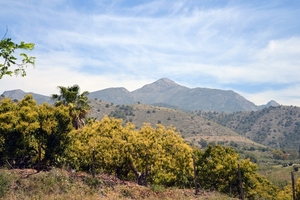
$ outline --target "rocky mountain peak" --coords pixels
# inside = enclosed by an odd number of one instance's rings
[[[173,86],[173,84],[177,85],[175,82],[167,78],[162,78],[153,83],[167,84],[172,84]]]
[[[266,105],[268,106],[266,107],[272,106],[277,107],[275,106],[280,106],[280,104],[273,100],[269,101]]]
[[[157,91],[155,92],[161,91],[165,91],[166,89],[173,88],[179,88],[184,87],[179,85],[173,81],[167,78],[162,78],[152,83],[148,84],[147,84],[141,88],[136,90],[137,91],[133,91],[133,93],[140,92],[152,92],[150,93]]]

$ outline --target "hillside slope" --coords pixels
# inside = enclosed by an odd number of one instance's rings
[[[90,103],[92,105],[92,109],[89,115],[89,117],[100,119],[105,115],[123,119],[124,123],[129,122],[134,123],[138,129],[145,123],[149,123],[154,127],[158,122],[167,127],[171,126],[175,127],[177,131],[181,133],[185,140],[190,142],[198,146],[201,139],[202,139],[208,142],[212,142],[219,143],[226,145],[230,145],[233,141],[241,146],[245,145],[248,146],[263,146],[247,138],[242,136],[231,130],[216,123],[203,118],[193,114],[176,110],[169,108],[152,106],[143,104],[125,105],[115,105],[111,103],[107,103],[100,100],[92,99],[91,98]]]
[[[229,114],[224,113],[208,112],[202,112],[200,111],[193,113],[198,115],[214,121],[233,130],[246,137],[252,140],[270,147],[276,148],[289,149],[299,149],[300,143],[300,108],[293,106],[278,106],[274,107],[273,106],[254,112],[237,112]]]

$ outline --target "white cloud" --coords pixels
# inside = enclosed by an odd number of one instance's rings
[[[36,43],[36,48],[31,54],[37,57],[37,65],[35,70],[28,69],[28,76],[24,78],[6,78],[1,80],[0,92],[12,87],[21,88],[35,92],[47,90],[53,91],[57,85],[71,85],[75,83],[90,91],[111,87],[125,86],[130,91],[162,77],[175,78],[193,87],[207,86],[226,89],[224,85],[253,83],[266,84],[299,84],[300,45],[299,32],[289,32],[294,26],[299,27],[297,21],[292,22],[299,14],[286,10],[275,6],[258,6],[254,4],[252,6],[232,2],[223,6],[211,6],[212,2],[200,3],[185,1],[152,1],[134,6],[119,7],[120,2],[126,5],[126,1],[118,1],[111,3],[98,2],[89,12],[83,12],[83,8],[76,8],[67,1],[56,1],[51,3],[44,1],[36,3],[28,1],[1,2],[0,6],[6,8],[0,15],[3,20],[0,25],[11,22],[9,29],[10,36],[19,40],[23,40]],[[273,95],[272,90],[261,93],[254,93],[252,97],[246,90],[241,92],[260,102]],[[297,98],[291,98],[291,90],[286,89],[280,92],[292,101],[297,103]],[[15,16],[8,17],[14,11]]]

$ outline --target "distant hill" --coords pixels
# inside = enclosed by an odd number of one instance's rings
[[[132,104],[139,102],[143,104],[160,105],[183,110],[201,110],[222,112],[249,111],[256,111],[265,107],[268,107],[271,103],[280,105],[274,101],[273,101],[266,105],[258,106],[236,93],[230,90],[228,91],[216,89],[200,88],[195,88],[191,89],[187,87],[179,85],[173,81],[166,78],[163,78],[150,84],[148,84],[137,90],[130,92],[124,88],[111,88],[94,92],[91,92],[89,97],[100,99],[117,104]]]
[[[5,91],[2,95],[6,97],[11,97],[9,98],[13,100],[15,99],[19,100],[23,98],[26,93],[23,91],[19,89],[15,89],[17,90]]]
[[[221,125],[227,127],[240,134],[254,141],[267,146],[275,148],[288,149],[299,149],[300,145],[300,108],[295,106],[271,106],[261,110],[253,112],[235,112],[230,114],[213,112],[206,112],[200,111],[193,113],[197,115],[212,120]]]
[[[250,111],[256,111],[271,106],[279,105],[276,101],[271,101],[265,105],[258,106],[231,90],[225,90],[202,88],[189,88],[178,84],[173,81],[166,78],[163,78],[150,84],[148,84],[137,90],[130,92],[125,88],[121,87],[117,88],[109,88],[92,92],[90,92],[88,98],[99,99],[116,104],[123,105],[123,104],[128,105],[139,102],[143,104],[147,104],[179,109],[184,111],[199,110],[223,112]],[[19,100],[23,98],[25,94],[32,94],[35,100],[40,104],[44,102],[53,103],[50,97],[30,92],[26,93],[19,89],[17,90],[6,91],[2,94],[6,97],[9,97],[14,100],[14,99]]]
[[[110,88],[92,92],[89,94],[89,98],[97,98],[102,99],[108,102],[111,102],[115,104],[132,104],[135,102],[133,97],[132,94],[126,89],[121,87],[119,88]]]
[[[17,90],[5,91],[1,96],[8,97],[13,100],[19,100],[23,99],[23,97],[27,94],[31,94],[38,104],[41,104],[45,102],[49,103],[53,103],[53,102],[49,96],[42,95],[30,92],[27,92],[27,93],[19,89],[15,89]]]
[[[273,100],[269,101],[266,105],[263,105],[257,106],[261,109],[271,107],[271,106],[274,107],[280,106],[280,104]]]

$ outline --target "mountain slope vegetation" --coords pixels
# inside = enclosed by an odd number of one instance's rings
[[[252,141],[245,137],[240,135],[228,128],[222,126],[212,121],[205,119],[194,114],[169,108],[155,106],[142,104],[124,105],[115,105],[112,103],[103,102],[102,100],[94,99],[90,99],[90,103],[92,108],[89,115],[92,118],[101,119],[104,115],[108,115],[112,117],[123,119],[124,123],[129,122],[133,123],[139,128],[145,123],[150,123],[152,127],[157,124],[161,124],[167,127],[172,126],[188,141],[198,146],[201,140],[205,140],[208,143],[212,142],[219,143],[226,145],[232,144],[233,142],[238,144],[241,146],[251,146],[262,147],[262,145]]]
[[[207,119],[212,120],[221,125],[229,128],[243,136],[261,144],[274,148],[287,149],[299,149],[300,143],[300,108],[295,106],[278,106],[274,107],[273,106],[254,112],[237,112],[229,114],[224,113],[210,112],[204,112],[202,111],[194,112],[196,115],[204,117]]]

